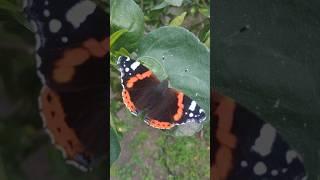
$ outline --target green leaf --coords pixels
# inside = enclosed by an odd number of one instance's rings
[[[138,54],[138,60],[143,62],[146,66],[152,70],[160,80],[169,79],[169,86],[174,88],[180,90],[197,102],[205,111],[207,115],[207,122],[210,118],[209,106],[210,102],[209,97],[209,71],[210,64],[209,51],[199,39],[186,29],[179,27],[162,27],[151,32],[143,39],[139,45]],[[196,129],[193,126],[192,129]]]
[[[173,6],[175,6],[180,7],[182,5],[183,1],[184,0],[166,0],[164,1]]]
[[[128,32],[122,35],[113,46],[114,47],[110,50],[117,50],[121,47],[123,47],[130,51],[135,50],[137,45],[139,41],[139,39],[143,36],[144,28],[144,20],[143,13],[139,6],[132,0],[111,0],[111,33],[113,33],[121,29],[126,29],[129,31]]]
[[[210,36],[209,38],[207,38],[206,42],[205,40],[205,44],[209,49],[210,47]]]
[[[124,33],[128,32],[128,30],[126,29],[121,29],[117,31],[112,34],[110,40],[110,48],[112,48],[115,43]]]
[[[218,92],[234,98],[241,104],[277,128],[285,139],[303,155],[308,172],[309,179],[319,178],[320,146],[319,142],[320,114],[320,66],[319,59],[320,55],[319,46],[320,39],[319,32],[320,27],[319,20],[319,2],[314,0],[306,1],[279,1],[275,0],[261,1],[250,0],[245,3],[236,3],[222,0],[216,8],[220,10],[215,21],[214,41],[212,43],[214,64],[213,69],[213,78]]]
[[[206,17],[210,18],[210,12],[208,8],[207,7],[205,8],[199,8],[199,12]]]
[[[120,152],[121,148],[120,150],[120,145],[116,134],[113,128],[110,128],[110,165],[116,160],[118,159]]]
[[[170,5],[165,1],[164,1],[159,4],[153,7],[151,10],[157,10],[162,9]]]
[[[8,10],[8,11],[16,13],[20,11],[21,9],[16,5],[9,1],[5,0],[1,0],[0,3],[0,10]]]
[[[182,14],[176,17],[171,21],[169,25],[172,26],[181,26],[181,25],[183,22],[187,13],[185,12],[182,13]]]

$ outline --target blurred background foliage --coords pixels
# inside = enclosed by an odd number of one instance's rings
[[[65,164],[62,154],[51,143],[49,137],[42,128],[42,122],[38,110],[38,98],[42,84],[36,74],[36,64],[34,54],[34,35],[29,28],[29,24],[23,12],[21,0],[0,0],[0,103],[0,180],[41,180],[46,179],[50,180],[91,179],[95,180],[106,179],[105,165],[98,166],[93,172],[87,173],[83,173],[72,166]],[[107,6],[107,1],[101,1],[100,4]]]
[[[152,128],[148,126],[138,117],[133,116],[125,107],[122,102],[121,93],[120,76],[116,64],[116,60],[119,55],[129,55],[134,58],[138,58],[142,55],[146,55],[157,60],[161,60],[161,51],[157,54],[159,48],[165,50],[171,46],[160,41],[157,45],[147,39],[157,38],[161,40],[165,39],[177,46],[183,46],[187,43],[180,40],[179,45],[169,40],[174,40],[175,33],[179,32],[188,37],[188,33],[184,34],[182,27],[190,31],[193,35],[202,44],[198,47],[197,43],[193,44],[195,49],[206,49],[198,52],[206,51],[200,59],[209,60],[210,29],[209,25],[210,19],[209,5],[210,1],[204,0],[200,1],[180,0],[111,0],[111,32],[110,89],[110,123],[112,128],[111,132],[116,134],[117,140],[109,139],[115,144],[111,144],[111,179],[209,179],[210,173],[209,155],[210,149],[210,125],[207,121],[201,131],[193,136],[177,137],[168,131],[163,131]],[[149,64],[142,58],[141,60],[158,75],[162,76],[162,73],[157,74],[157,68],[154,63]],[[152,47],[155,51],[146,50],[145,47]],[[208,89],[209,94],[209,81],[207,81]],[[170,26],[167,28],[160,28],[164,26]],[[178,62],[179,55],[175,61]],[[206,71],[207,66],[202,70]],[[119,139],[120,147],[117,142]]]

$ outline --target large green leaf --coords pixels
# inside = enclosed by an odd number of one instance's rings
[[[186,29],[178,27],[162,27],[151,32],[142,39],[138,49],[138,60],[141,61],[155,73],[157,77],[161,80],[168,78],[169,82],[169,86],[182,91],[187,95],[198,102],[198,103],[205,111],[209,120],[209,91],[210,87],[209,82],[209,71],[210,64],[209,51],[199,40],[199,39]],[[189,135],[195,132],[190,132]]]
[[[111,33],[113,33],[121,29],[126,29],[129,31],[128,32],[122,35],[117,41],[112,48],[113,50],[117,50],[122,47],[123,47],[131,51],[135,49],[138,43],[139,39],[143,36],[144,28],[144,24],[143,13],[139,6],[132,0],[111,0],[111,17],[110,15],[111,23]]]
[[[114,128],[110,128],[110,165],[116,160],[118,159],[120,152],[120,145],[116,134],[114,130],[112,129]]]
[[[290,143],[301,152],[305,160],[310,179],[318,179],[320,166],[320,136],[319,132],[320,124],[320,63],[319,59],[320,55],[319,47],[320,41],[319,7],[320,3],[314,0],[308,1],[296,0],[292,1],[280,0],[260,1],[250,0],[245,2],[221,1],[215,5],[215,34],[212,42],[214,63],[213,68],[213,77],[216,87],[219,92],[232,97],[265,120],[271,122]]]

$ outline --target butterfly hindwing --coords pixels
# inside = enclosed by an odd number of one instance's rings
[[[214,92],[213,99],[214,104],[213,139],[213,149],[214,155],[212,159],[212,176],[214,179],[229,180],[236,180],[240,178],[244,179],[257,180],[269,179],[276,180],[304,180],[307,178],[301,156],[286,143],[273,126],[265,122],[249,111],[229,98],[218,94]]]

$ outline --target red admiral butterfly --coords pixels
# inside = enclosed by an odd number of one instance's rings
[[[181,92],[171,88],[168,88],[168,79],[160,82],[154,74],[147,68],[139,62],[124,56],[120,56],[117,62],[121,75],[121,82],[123,89],[122,94],[123,102],[132,114],[136,115],[144,111],[146,113],[145,122],[152,127],[160,129],[171,129],[172,127],[190,122],[195,122],[200,123],[204,121],[206,117],[204,110],[193,100]]]
[[[258,118],[258,117],[241,106],[228,97],[213,93],[212,97],[214,118],[213,125],[213,157],[211,160],[212,169],[211,170],[211,179],[218,180],[277,180],[305,180],[307,179],[302,159],[298,153],[290,148],[288,144],[281,138],[274,127]]]
[[[40,109],[43,121],[43,125],[49,134],[53,143],[61,150],[67,160],[81,169],[86,171],[97,160],[107,156],[107,140],[101,137],[106,137],[107,131],[107,116],[106,112],[108,95],[106,91],[107,78],[106,77],[108,67],[106,59],[109,59],[109,19],[104,10],[91,1],[85,0],[52,1],[44,0],[25,0],[24,5],[25,11],[34,30],[36,42],[36,55],[38,74],[42,81],[43,85],[39,99]]]

